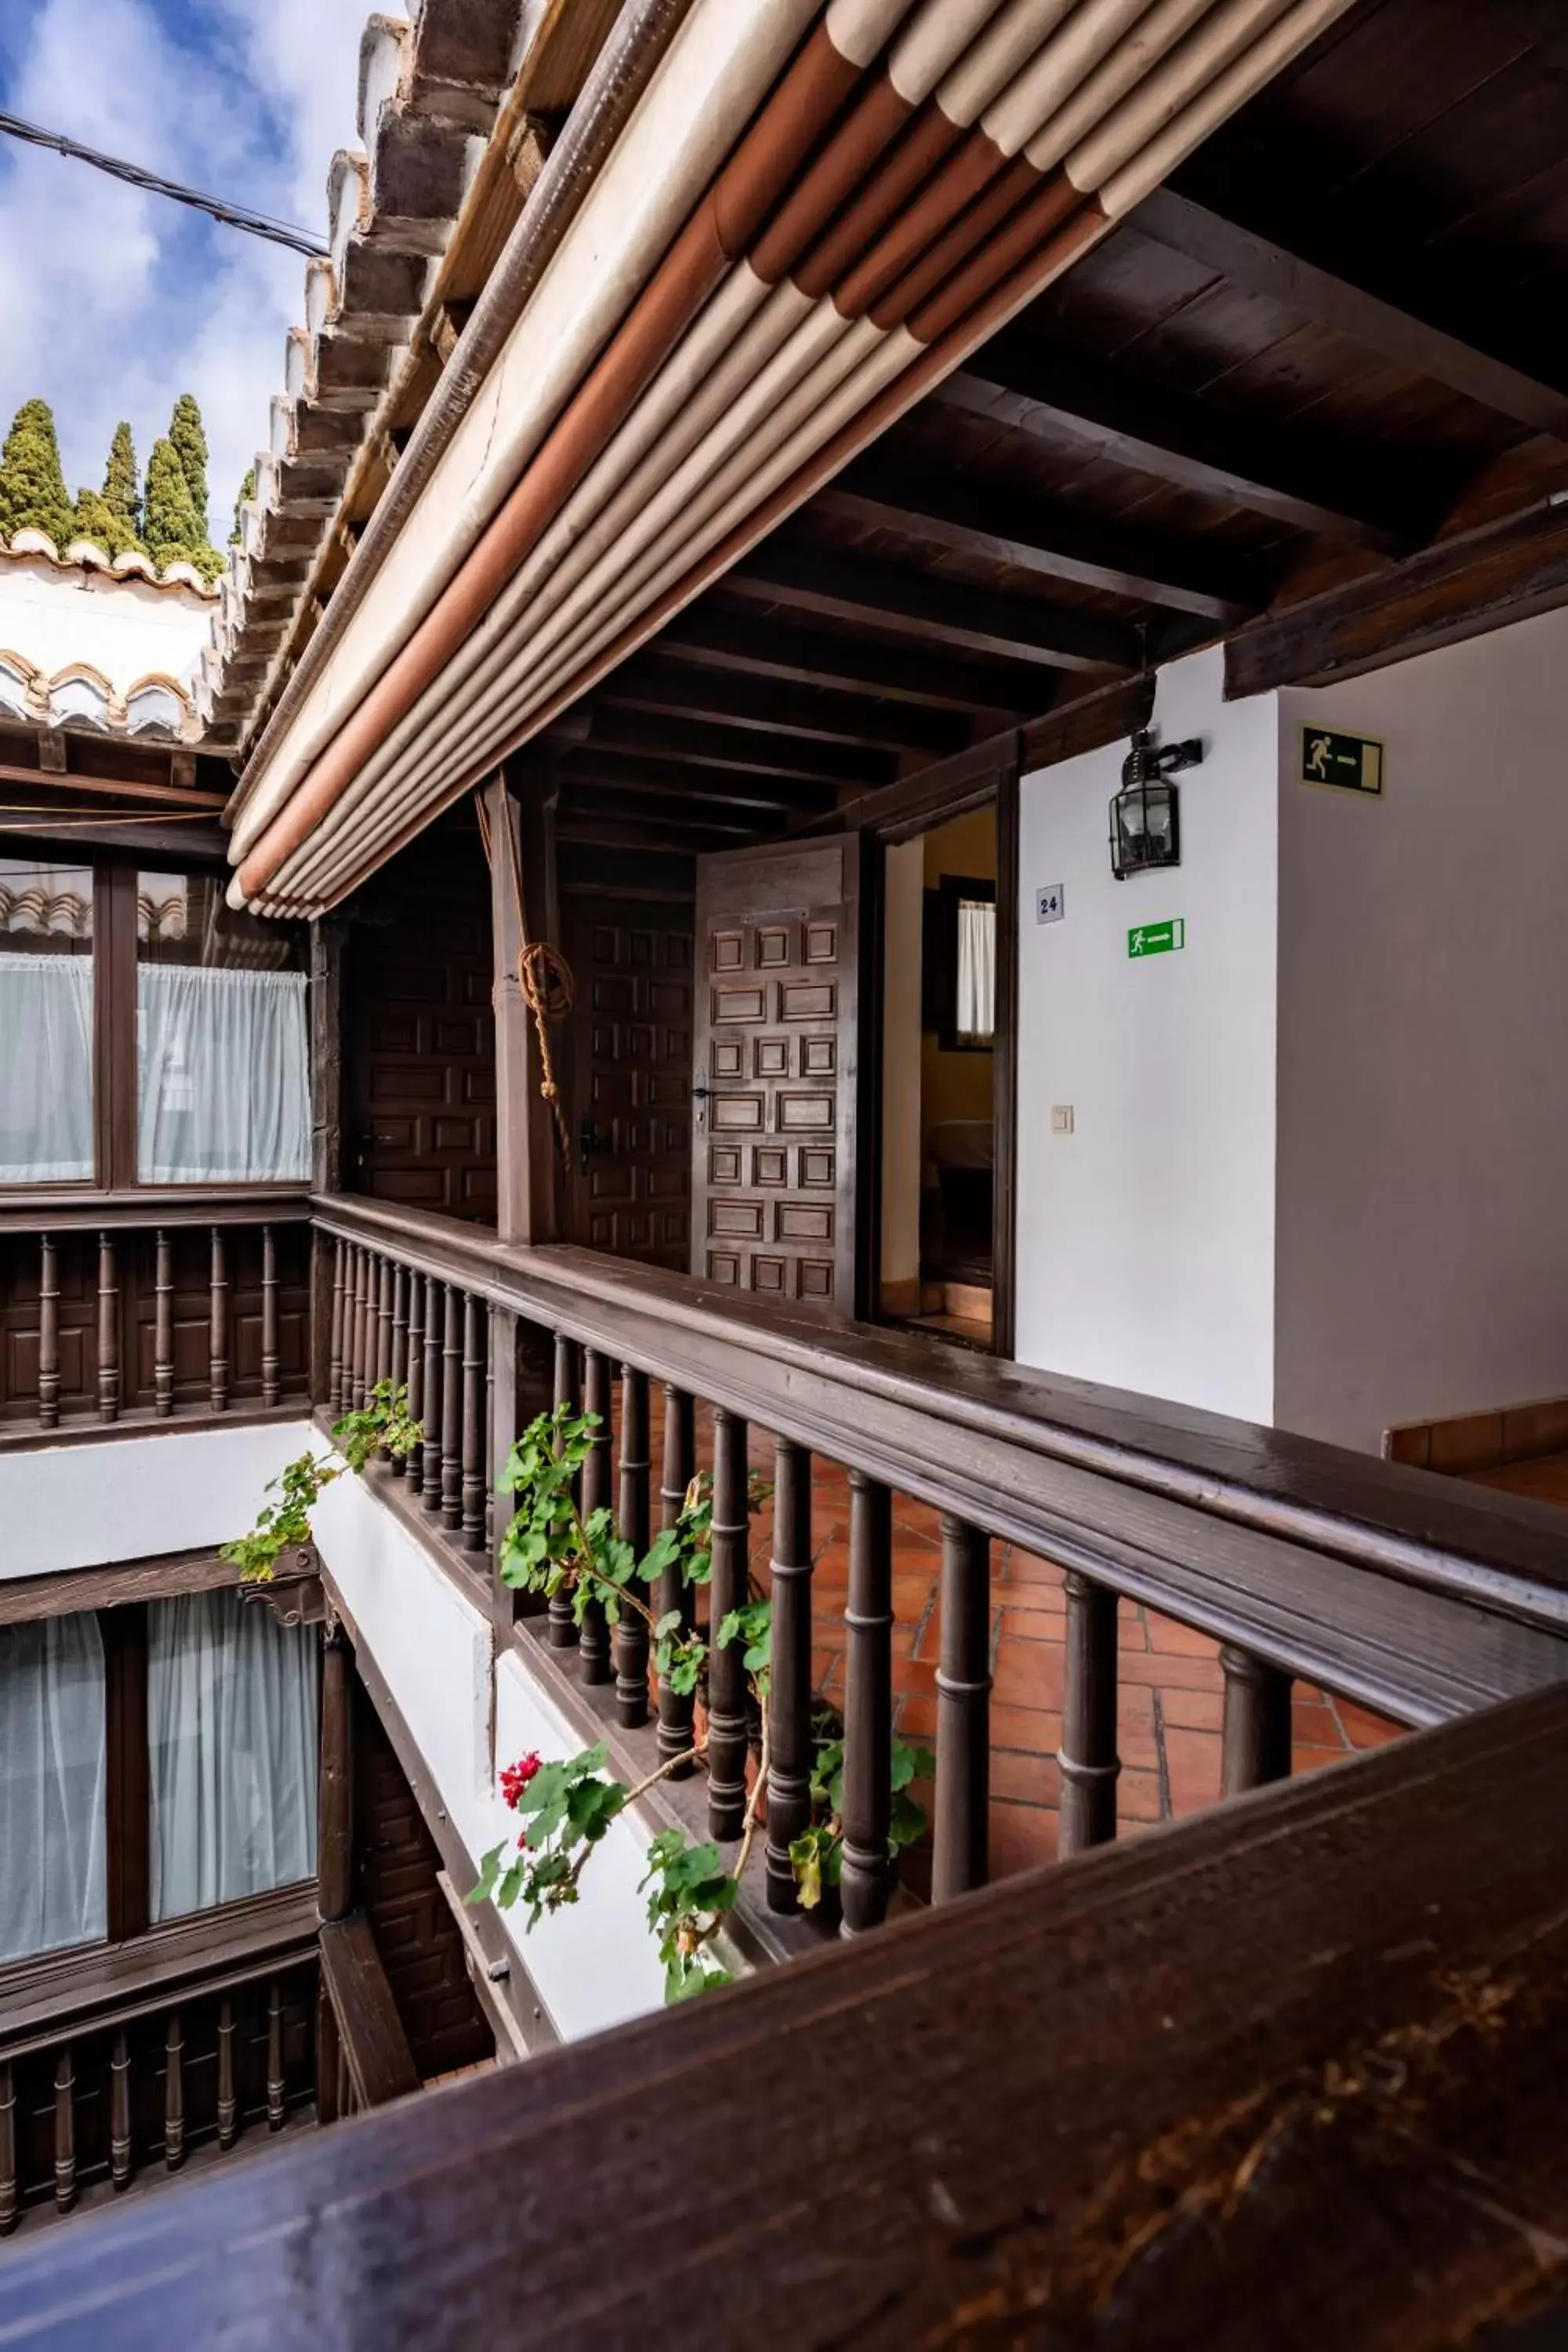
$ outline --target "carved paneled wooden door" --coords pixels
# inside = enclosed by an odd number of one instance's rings
[[[854,1313],[856,1299],[856,1115],[859,896],[858,840],[851,836],[821,842],[773,844],[699,859],[692,1270],[710,1281],[767,1299]]]
[[[566,1238],[626,1257],[684,1271],[689,1250],[689,1097],[692,1044],[690,908],[587,898],[566,900],[563,937],[575,981],[568,1116],[572,1166],[567,1190]]]

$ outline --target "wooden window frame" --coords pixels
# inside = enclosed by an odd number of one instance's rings
[[[140,1181],[137,1161],[137,877],[146,867],[144,856],[118,849],[109,853],[88,845],[78,855],[93,871],[93,1034],[92,1038],[94,1177],[90,1182],[73,1181],[0,1184],[0,1210],[37,1206],[42,1213],[54,1203],[123,1202],[128,1194],[159,1203],[243,1193],[284,1199],[300,1195],[310,1180],[282,1179],[242,1183],[222,1179],[205,1183],[157,1184]],[[156,870],[196,876],[211,875],[206,865],[164,857]],[[16,855],[41,858],[45,853],[21,843]]]

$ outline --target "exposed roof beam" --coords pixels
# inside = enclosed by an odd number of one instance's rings
[[[1028,662],[1047,668],[1072,670],[1137,669],[1141,649],[1131,626],[1091,614],[1006,596],[929,573],[911,572],[775,537],[725,576],[729,591],[765,605],[780,604],[823,617],[879,628],[927,645]]]
[[[1005,332],[984,349],[972,368],[960,370],[933,389],[928,398],[1059,446],[1063,435],[1089,446],[1113,463],[1261,513],[1300,529],[1347,540],[1386,552],[1406,551],[1427,536],[1436,511],[1417,513],[1416,503],[1390,494],[1384,464],[1362,453],[1331,452],[1113,369],[1058,352],[1029,349],[1018,336]]]
[[[816,814],[836,807],[839,793],[832,783],[717,769],[681,768],[677,773],[666,761],[587,746],[571,751],[561,763],[560,774],[564,784],[600,784],[667,799],[679,793],[734,806],[763,809],[774,808]]]
[[[695,854],[736,847],[757,836],[749,827],[685,824],[657,818],[646,821],[587,813],[581,815],[563,814],[556,820],[555,839],[560,844],[592,845],[603,844],[650,850],[679,850]]]
[[[593,708],[586,745],[638,756],[759,774],[818,779],[852,784],[889,781],[897,766],[894,755],[871,748],[842,745],[672,714],[627,712],[598,701]]]
[[[781,835],[792,821],[792,812],[781,807],[748,807],[726,798],[672,793],[658,799],[637,791],[626,791],[595,784],[573,783],[563,795],[556,823],[578,824],[592,816],[633,822],[663,831],[685,829],[726,833],[741,840]]]
[[[1173,607],[1230,627],[1268,605],[1268,591],[1237,566],[1213,562],[1197,548],[1127,530],[1115,521],[1041,500],[1016,488],[931,471],[926,465],[879,453],[856,463],[814,499],[812,511],[885,529],[955,552],[1131,599]]]
[[[646,653],[637,656],[595,690],[594,703],[635,709],[664,710],[795,734],[824,741],[942,752],[959,749],[969,732],[963,717],[922,710],[910,704],[731,670]]]
[[[1057,683],[1050,674],[1019,665],[967,663],[888,643],[862,633],[825,631],[794,624],[786,614],[764,624],[723,602],[727,582],[667,626],[656,643],[671,660],[808,686],[833,685],[894,697],[917,708],[994,715],[1002,720],[1029,717],[1050,705]]]
[[[1131,216],[1131,227],[1220,275],[1231,285],[1279,301],[1415,373],[1426,376],[1537,431],[1568,437],[1568,395],[1405,310],[1167,188],[1152,194]]]

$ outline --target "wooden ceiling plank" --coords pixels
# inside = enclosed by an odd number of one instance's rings
[[[632,791],[664,800],[676,792],[744,807],[819,813],[837,805],[837,788],[831,783],[719,769],[682,769],[677,777],[667,761],[593,747],[584,747],[569,752],[561,764],[562,779],[566,784],[589,783]]]
[[[764,604],[780,604],[826,618],[881,628],[927,645],[1021,660],[1060,671],[1136,670],[1141,652],[1133,627],[1085,612],[1060,610],[929,573],[922,574],[773,539],[725,576],[729,591]]]
[[[1410,372],[1424,375],[1535,430],[1568,438],[1568,393],[1536,379],[1416,315],[1296,255],[1283,246],[1168,189],[1161,189],[1137,208],[1130,224],[1142,234],[1222,275],[1233,286],[1281,302]]]
[[[668,710],[734,725],[774,729],[824,741],[942,752],[959,749],[967,732],[963,718],[931,712],[899,701],[644,654],[635,657],[595,690],[595,700],[627,709]]]
[[[945,659],[856,633],[788,622],[760,624],[750,612],[739,613],[709,598],[671,623],[656,641],[668,659],[807,686],[840,686],[897,698],[919,709],[994,714],[1003,720],[1025,719],[1049,706],[1054,685],[1047,674],[1018,665],[984,665]]]
[[[740,728],[682,714],[625,712],[602,700],[595,700],[590,719],[588,744],[639,757],[735,770],[744,773],[779,775],[856,784],[889,780],[897,762],[894,755],[870,747],[826,743],[775,731]]]
[[[1365,464],[1352,467],[1341,457],[1325,463],[1290,435],[1277,433],[1173,391],[1065,352],[1028,351],[1014,337],[998,337],[967,367],[949,377],[929,395],[935,402],[1041,438],[1058,449],[1063,435],[1089,444],[1119,466],[1317,533],[1391,553],[1405,552],[1428,536],[1437,512],[1421,515],[1371,482]]]
[[[1001,484],[940,473],[880,455],[852,467],[813,501],[812,510],[883,528],[966,555],[1133,600],[1188,612],[1231,627],[1268,605],[1268,592],[1237,566],[1226,567],[1206,561],[1202,550],[1142,534],[1089,512],[1055,506]]]

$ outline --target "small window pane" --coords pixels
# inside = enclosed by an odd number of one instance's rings
[[[138,1174],[142,1182],[305,1181],[310,1167],[305,939],[299,927],[263,921],[228,909],[219,878],[142,872],[137,884],[139,1067]]]
[[[92,875],[90,869],[0,858],[0,1183],[90,1181],[94,1173],[92,1100]]]
[[[317,1641],[312,1628],[283,1628],[263,1602],[245,1603],[233,1588],[153,1601],[149,1610],[148,1725],[152,1782],[152,1917],[169,1919],[311,1877],[316,1869]]]
[[[102,1938],[107,1935],[105,1842],[107,1720],[103,1651],[96,1615],[88,1613],[0,1628],[0,1963]]]

